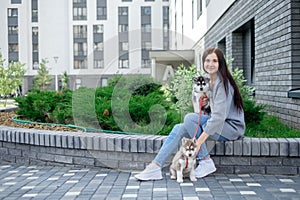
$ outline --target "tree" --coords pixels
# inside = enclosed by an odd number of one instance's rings
[[[68,77],[66,70],[62,75],[61,80],[62,78],[62,88],[67,88],[69,81],[69,75]]]
[[[52,79],[51,75],[49,75],[49,71],[46,66],[46,64],[49,62],[45,59],[42,59],[42,62],[40,63],[40,67],[37,71],[38,74],[34,77],[34,87],[38,89],[46,90],[47,88],[51,83]]]
[[[5,61],[6,60],[2,58],[2,54],[0,52],[0,93],[3,97],[5,99],[4,106],[5,107],[6,107],[7,101],[8,96],[14,93],[20,85],[21,85],[23,81],[23,77],[26,72],[26,71],[23,67],[25,64],[20,63],[19,61],[17,62],[10,62],[6,68],[4,65]]]

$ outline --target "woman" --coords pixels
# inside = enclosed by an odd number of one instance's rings
[[[221,141],[226,141],[239,139],[244,134],[245,128],[243,105],[241,95],[237,86],[227,67],[226,61],[223,52],[218,48],[209,48],[203,53],[202,62],[204,67],[204,71],[210,75],[210,92],[207,92],[209,96],[203,95],[202,97],[204,106],[209,100],[212,112],[211,115],[201,115],[200,127],[196,135],[197,141],[197,157],[199,163],[195,171],[196,178],[201,178],[216,171],[215,165],[208,152],[205,142],[208,138]],[[166,161],[177,149],[180,142],[183,137],[187,137],[192,138],[197,127],[198,126],[199,114],[195,113],[190,113],[185,116],[184,123],[175,125],[159,152],[151,164],[148,165],[145,170],[134,176],[139,180],[159,180],[163,178],[161,169]]]

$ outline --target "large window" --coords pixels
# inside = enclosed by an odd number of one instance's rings
[[[8,8],[7,13],[7,19],[8,37],[8,62],[15,61],[15,62],[19,60],[19,55],[18,28],[18,9],[16,8]]]
[[[103,37],[104,27],[101,23],[101,25],[94,25],[93,28],[93,45],[94,63],[93,68],[95,69],[104,68],[104,60],[103,56],[104,52],[104,41]]]
[[[128,15],[128,7],[119,7],[118,10],[118,27],[119,35],[118,33],[119,47],[119,57],[118,68],[122,69],[123,68],[129,68],[129,39],[128,30],[129,26]]]
[[[87,38],[87,26],[83,25],[75,25],[73,29],[74,33],[73,31],[73,37],[76,38]]]
[[[31,0],[31,11],[32,17],[31,15],[32,22],[38,22],[38,0]]]
[[[31,67],[35,70],[39,68],[39,44],[38,31],[38,27],[32,27],[32,61],[33,67]]]
[[[73,42],[74,40],[73,47],[74,65],[74,69],[87,69],[87,56],[88,52],[87,39],[87,26],[85,25],[76,25],[74,26],[73,27]]]
[[[107,0],[97,0],[97,20],[106,20],[107,18]]]
[[[86,0],[73,0],[73,20],[86,20],[87,18],[87,13]]]

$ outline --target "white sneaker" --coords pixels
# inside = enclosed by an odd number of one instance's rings
[[[196,178],[202,178],[216,171],[216,168],[212,159],[208,159],[210,160],[203,160],[199,161],[199,163],[196,169],[195,170],[195,174]]]
[[[163,179],[162,174],[161,168],[155,164],[152,163],[150,164],[140,173],[134,176],[137,179],[142,181],[155,180],[159,180]]]

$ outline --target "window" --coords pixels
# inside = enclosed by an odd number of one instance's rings
[[[87,56],[87,43],[74,43],[74,56]]]
[[[147,6],[148,7],[141,7],[141,13],[142,11],[141,15],[144,16],[142,15],[150,16],[151,14],[151,7]]]
[[[10,44],[8,45],[9,53],[17,53],[18,51],[18,44]]]
[[[8,11],[8,17],[18,17],[18,10],[14,8],[9,8]]]
[[[11,0],[11,4],[22,4],[22,0]]]
[[[107,86],[108,86],[108,78],[102,78],[101,81],[101,85],[102,87]]]
[[[93,28],[93,32],[96,33],[103,33],[104,32],[103,29],[103,25],[94,25]]]
[[[73,19],[76,20],[86,20],[87,18],[87,9],[85,8],[73,8]]]
[[[107,0],[97,0],[97,20],[106,20],[107,18]]]
[[[141,62],[142,68],[149,68],[151,65],[151,60],[149,59],[142,59],[142,64]]]
[[[83,59],[85,60],[74,60],[74,69],[87,69],[87,59]]]
[[[145,33],[150,33],[151,31],[151,24],[142,24],[141,27],[141,31]]]
[[[127,16],[128,14],[128,7],[119,7],[118,11],[119,9],[119,15],[122,16]]]
[[[192,0],[192,28],[194,28],[194,0]]]
[[[39,63],[36,61],[34,61],[33,64],[33,70],[35,70],[39,69]]]
[[[87,26],[85,25],[75,25],[73,28],[73,37],[76,38],[87,38]]]
[[[73,0],[73,20],[85,20],[87,19],[87,15],[86,0]]]
[[[99,69],[104,68],[104,61],[102,60],[94,60],[94,69]]]
[[[38,44],[33,44],[32,47],[33,52],[38,52]]]
[[[163,23],[162,21],[163,25],[163,49],[165,50],[169,49],[169,7],[167,6],[163,6]]]
[[[151,50],[152,46],[151,42],[147,41],[143,41],[142,44],[142,49]]]
[[[75,81],[75,89],[79,89],[80,88],[82,83],[81,79],[77,78]]]
[[[118,30],[119,28],[119,32],[128,32],[128,24],[119,24],[118,28],[119,26]]]
[[[127,59],[125,60],[119,60],[119,68],[129,68],[129,60]]]
[[[201,16],[202,12],[202,0],[197,0],[197,18],[199,18]]]
[[[32,35],[37,36],[38,34],[38,27],[32,27]]]
[[[38,0],[31,0],[31,11],[32,17],[31,15],[32,19],[31,18],[32,22],[38,22]]]
[[[119,47],[120,45],[120,50],[123,51],[128,51],[129,50],[129,46],[128,42],[120,42]]]
[[[97,51],[103,51],[104,50],[104,46],[103,42],[97,42],[99,43],[94,42],[94,50]]]
[[[8,34],[11,35],[18,34],[18,26],[8,26]]]

